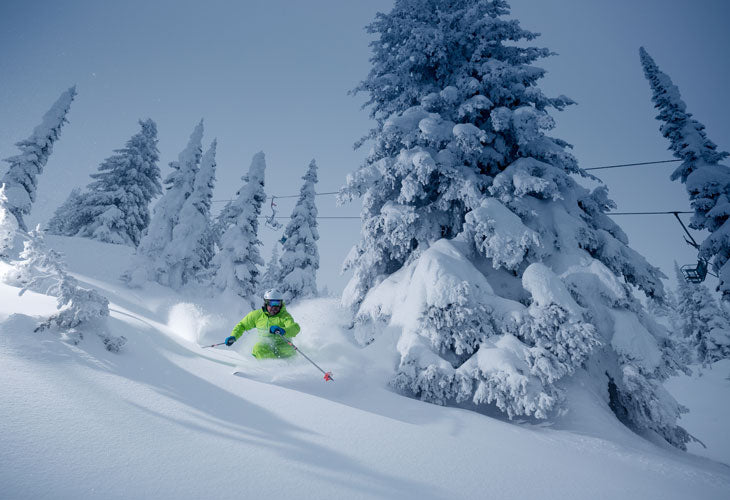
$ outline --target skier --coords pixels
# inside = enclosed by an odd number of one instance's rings
[[[275,288],[264,293],[264,303],[263,308],[249,312],[234,328],[231,335],[225,339],[225,344],[230,347],[245,331],[257,328],[260,340],[252,348],[252,355],[258,359],[277,358],[286,358],[294,355],[296,351],[284,338],[294,338],[300,331],[300,327],[286,310],[281,293]]]

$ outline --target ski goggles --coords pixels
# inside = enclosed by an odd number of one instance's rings
[[[266,303],[266,305],[273,307],[281,307],[282,303],[282,301],[280,300],[267,300]]]

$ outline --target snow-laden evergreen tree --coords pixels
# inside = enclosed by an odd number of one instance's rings
[[[238,201],[241,195],[241,191],[246,188],[247,184],[245,176],[241,178],[245,181],[243,186],[237,190],[233,199],[228,200],[216,218],[213,224],[213,231],[216,245],[220,248],[222,236],[229,227],[234,224],[240,212],[240,208]]]
[[[662,273],[629,247],[626,235],[605,213],[615,207],[604,186],[591,191],[578,184],[572,175],[587,176],[567,149],[568,143],[546,135],[554,125],[548,109],[560,110],[572,102],[568,97],[547,98],[536,85],[545,72],[531,64],[551,52],[527,44],[538,35],[522,29],[516,20],[505,19],[510,7],[504,0],[397,0],[391,13],[379,15],[367,29],[374,34],[371,75],[355,90],[367,92],[376,126],[364,140],[372,140],[372,150],[363,165],[349,177],[339,199],[363,198],[361,238],[344,265],[355,272],[343,295],[343,303],[355,312],[355,336],[364,343],[376,340],[385,323],[402,329],[397,347],[400,360],[392,382],[398,389],[434,403],[493,404],[510,416],[529,415],[544,419],[565,409],[569,399],[567,379],[578,370],[586,370],[609,406],[631,427],[646,434],[656,433],[680,448],[690,437],[676,422],[683,409],[663,388],[662,381],[677,369],[664,347],[669,333],[648,315],[633,294],[633,286],[651,297],[663,297]]]
[[[84,202],[84,193],[80,187],[74,187],[71,192],[63,204],[58,207],[46,226],[46,230],[49,234],[62,235],[72,235],[76,233],[78,228],[84,224],[84,215],[77,209],[82,206]]]
[[[18,229],[17,219],[11,212],[5,192],[5,184],[0,184],[0,259],[9,259]]]
[[[217,141],[215,139],[201,159],[200,168],[196,176],[193,192],[184,203],[179,215],[179,219],[173,230],[172,239],[165,251],[167,282],[174,288],[178,289],[187,283],[194,280],[198,275],[209,266],[214,253],[215,241],[210,214],[210,210],[215,182],[216,156]]]
[[[240,189],[235,193],[235,197],[227,202],[215,219],[213,226],[213,233],[215,238],[215,242],[218,247],[220,247],[220,242],[223,235],[228,228],[235,222],[236,214],[236,210],[234,207],[234,203],[241,194]]]
[[[231,202],[228,211],[228,224],[223,231],[220,242],[219,252],[214,256],[212,265],[215,270],[213,285],[220,291],[230,291],[242,297],[252,300],[259,289],[260,266],[265,265],[258,248],[264,244],[258,239],[259,219],[266,196],[264,189],[264,178],[266,165],[264,152],[258,152],[253,158],[247,174],[241,178],[245,184],[238,192],[236,199]]]
[[[643,46],[640,50],[640,56],[645,75],[650,84],[652,92],[652,100],[659,112],[656,118],[663,123],[659,130],[670,142],[670,149],[675,157],[683,161],[671,175],[672,180],[679,180],[685,184],[694,213],[690,222],[690,227],[699,230],[705,229],[711,233],[699,246],[699,257],[712,264],[712,269],[719,274],[719,289],[724,300],[730,300],[730,224],[728,220],[730,213],[730,168],[719,163],[728,157],[729,153],[717,151],[717,147],[706,135],[704,125],[692,118],[692,114],[688,112],[678,89],[667,75],[661,71]]]
[[[62,263],[62,255],[47,246],[43,231],[38,226],[26,234],[23,243],[23,249],[20,253],[17,260],[13,261],[10,268],[3,277],[4,281],[10,285],[19,287],[25,290],[29,289],[44,294],[54,294],[58,283],[60,273],[64,272],[64,267]]]
[[[679,268],[675,263],[675,270],[677,277],[677,286],[678,300],[677,311],[680,323],[680,331],[684,342],[692,354],[692,362],[707,365],[719,360],[730,358],[730,326],[719,305],[708,288],[704,283],[689,283],[685,281]]]
[[[39,324],[35,331],[54,329],[60,333],[64,339],[74,344],[80,343],[86,333],[96,333],[109,351],[118,352],[126,342],[126,338],[122,336],[118,337],[109,333],[105,321],[109,314],[108,299],[96,291],[82,287],[78,281],[67,272],[62,255],[46,245],[43,232],[38,227],[27,234],[19,261],[15,262],[10,274],[11,284],[21,287],[20,295],[29,289],[56,296],[58,312]]]
[[[38,177],[42,172],[52,152],[53,146],[60,136],[62,125],[67,122],[66,116],[70,108],[71,103],[76,95],[75,86],[65,91],[43,117],[42,121],[28,138],[15,144],[22,153],[4,160],[10,164],[7,171],[0,180],[0,184],[6,184],[7,205],[17,221],[18,225],[23,231],[28,230],[23,217],[30,213],[32,204],[35,200],[38,183]]]
[[[658,343],[663,352],[663,357],[670,362],[674,361],[674,368],[691,376],[691,371],[688,366],[694,362],[694,358],[687,344],[684,340],[681,332],[682,328],[681,319],[678,312],[678,303],[675,293],[670,289],[665,289],[665,295],[661,298],[648,298],[646,308],[648,314],[661,325],[665,328],[668,334],[664,339],[659,339]]]
[[[73,191],[66,202],[58,209],[48,225],[48,231],[55,234],[90,237],[105,242],[136,246],[140,242],[142,234],[150,223],[149,204],[161,192],[160,171],[158,166],[159,154],[157,147],[157,128],[154,121],[148,119],[139,123],[142,130],[127,141],[125,148],[117,150],[99,166],[99,172],[90,176],[95,180],[88,185],[86,192]]]
[[[281,267],[280,278],[276,286],[282,293],[285,301],[289,303],[300,298],[317,296],[316,273],[319,267],[319,255],[317,245],[319,238],[317,219],[318,212],[315,203],[315,186],[318,181],[316,161],[312,159],[306,173],[302,178],[304,182],[300,190],[299,198],[292,212],[290,221],[286,226],[283,234],[285,238],[282,255],[279,262]]]
[[[133,267],[125,272],[122,279],[132,286],[139,286],[147,280],[158,281],[162,284],[167,285],[165,251],[173,237],[173,230],[179,219],[179,215],[185,202],[192,193],[202,154],[203,119],[194,128],[186,147],[179,155],[177,161],[173,161],[169,165],[172,171],[164,181],[166,186],[163,196],[155,205],[150,223],[143,235],[137,249]]]
[[[676,318],[677,300],[675,295],[670,289],[666,289],[664,295],[660,300],[652,298],[647,301],[646,309],[652,316],[667,319],[667,326],[671,325],[673,321],[676,322]]]
[[[279,261],[280,258],[277,244],[274,244],[269,261],[266,265],[266,269],[261,278],[260,283],[260,295],[262,296],[268,290],[278,287],[279,281],[281,274],[281,267]]]

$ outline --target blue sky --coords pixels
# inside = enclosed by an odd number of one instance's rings
[[[85,186],[100,163],[138,130],[137,119],[151,117],[158,123],[163,176],[184,145],[198,119],[205,118],[205,145],[218,138],[217,200],[232,197],[254,154],[263,149],[267,159],[267,192],[274,195],[297,195],[308,162],[315,157],[320,167],[319,192],[336,191],[364,157],[366,149],[354,151],[351,145],[371,127],[366,111],[359,109],[365,97],[346,95],[369,72],[369,37],[363,29],[378,11],[389,11],[392,0],[237,1],[71,1],[3,0],[0,11],[0,158],[15,154],[14,142],[26,138],[61,91],[76,83],[78,95],[69,115],[69,120],[42,177],[31,222],[44,222],[75,186]],[[706,125],[709,137],[723,149],[730,150],[729,95],[726,89],[730,74],[729,35],[730,3],[723,0],[653,0],[608,2],[595,0],[512,0],[512,14],[526,28],[543,34],[534,42],[559,54],[539,63],[549,71],[541,86],[548,95],[568,94],[579,104],[554,115],[558,125],[553,135],[571,142],[582,167],[670,159],[667,141],[661,137],[637,51],[642,44],[679,87],[693,117]],[[687,210],[689,206],[683,186],[669,180],[672,164],[599,171],[621,211]],[[692,262],[696,253],[682,241],[681,227],[669,216],[617,217],[633,247],[670,274],[673,261]],[[359,234],[358,221],[349,219],[320,220],[321,284],[338,293],[349,278],[338,273],[343,259]],[[336,207],[333,196],[317,197],[320,216],[356,216],[360,206]],[[265,259],[279,233],[262,227]],[[295,199],[277,200],[280,215],[288,215]]]

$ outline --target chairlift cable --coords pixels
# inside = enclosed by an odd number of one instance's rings
[[[672,160],[665,160],[645,162],[641,162],[622,164],[611,165],[585,168],[582,170],[587,171],[606,169],[620,168],[634,166],[639,166],[657,164],[669,163],[683,161],[679,159],[674,159]],[[315,193],[315,196],[330,195],[338,194],[340,191],[333,191],[331,192],[325,192]],[[291,195],[273,196],[273,198],[296,198],[301,195]],[[212,200],[212,203],[223,203],[233,201],[232,199],[228,199],[224,200]]]
[[[297,194],[298,195],[285,195],[281,196],[275,195],[271,196],[267,196],[267,199],[272,198],[297,198],[301,195]],[[327,192],[315,193],[314,196],[330,195],[339,193],[339,191],[334,191],[332,192]],[[232,199],[226,199],[222,200],[211,200],[212,203],[226,203],[234,200]]]
[[[683,160],[677,159],[672,160],[663,160],[659,161],[643,162],[623,164],[612,165],[588,168],[582,169],[586,171],[605,169],[619,168],[632,166],[636,166],[657,164],[678,162]]]
[[[317,216],[316,219],[361,219],[361,217],[357,216]],[[277,216],[273,219],[291,219],[291,216]],[[258,219],[266,219],[270,221],[271,217],[263,216],[259,216]]]
[[[654,215],[690,214],[695,213],[691,211],[670,211],[660,212],[605,212],[606,215]]]

